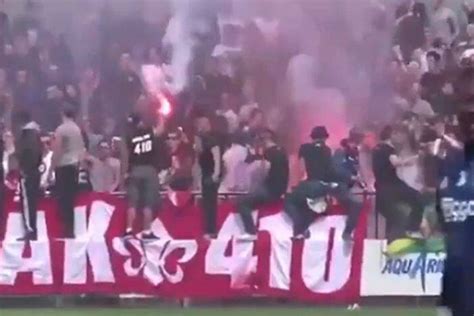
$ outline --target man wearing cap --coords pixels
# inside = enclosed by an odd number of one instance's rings
[[[332,155],[331,149],[326,144],[329,135],[325,126],[317,126],[313,128],[311,135],[312,143],[303,144],[300,148],[299,152],[299,156],[306,172],[306,178],[310,183],[314,182],[312,186],[315,190],[320,191],[322,186],[323,191],[332,196],[335,197],[348,214],[345,230],[342,237],[348,241],[352,240],[352,234],[357,224],[357,222],[362,206],[349,191],[349,182],[356,179],[352,176],[346,177],[340,170],[336,170]],[[306,233],[304,237],[309,237]]]
[[[272,130],[266,129],[260,133],[259,140],[263,148],[263,154],[258,152],[251,153],[247,159],[248,163],[258,160],[268,165],[268,172],[262,185],[254,191],[243,197],[237,202],[237,211],[241,216],[244,226],[245,234],[240,237],[244,240],[255,240],[257,232],[255,224],[251,213],[258,207],[268,203],[278,201],[287,190],[289,177],[289,164],[287,155],[283,148],[277,145],[275,141],[275,136]]]

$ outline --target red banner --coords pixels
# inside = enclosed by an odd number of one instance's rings
[[[354,244],[347,244],[341,239],[346,217],[335,209],[316,220],[311,227],[311,240],[291,241],[292,229],[291,222],[281,210],[281,204],[269,205],[254,212],[260,232],[257,241],[241,241],[233,237],[243,234],[242,223],[231,202],[225,202],[219,206],[219,233],[217,239],[210,241],[202,239],[201,210],[191,202],[182,207],[176,207],[166,200],[153,224],[153,231],[162,238],[153,242],[143,242],[137,239],[126,241],[120,238],[125,228],[126,201],[118,197],[99,194],[90,194],[79,197],[75,213],[75,223],[76,239],[61,239],[62,231],[60,216],[53,198],[41,200],[38,215],[38,240],[33,242],[16,241],[24,234],[17,200],[6,204],[6,213],[0,225],[0,279],[0,295],[31,295],[92,293],[121,294],[134,293],[179,298],[227,298],[258,294],[274,297],[284,297],[305,301],[331,303],[353,302],[359,298],[362,254],[366,217],[364,212],[359,227],[356,231]]]

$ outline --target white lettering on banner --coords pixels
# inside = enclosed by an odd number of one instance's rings
[[[5,237],[5,241],[9,241],[11,240],[15,241],[25,236],[25,228],[23,223],[22,214],[19,212],[15,212],[13,213],[9,213],[7,218],[6,227]],[[37,240],[39,241],[48,240],[48,234],[46,222],[45,211],[37,211]]]
[[[111,283],[115,282],[109,251],[105,239],[105,235],[109,227],[115,207],[102,201],[94,201],[91,205],[89,220],[87,220],[87,208],[84,206],[75,207],[75,229],[76,239],[65,239],[64,284],[86,284],[87,280],[87,265],[88,259],[90,264],[95,282]]]
[[[289,290],[291,278],[290,275],[292,256],[293,243],[291,238],[293,235],[293,229],[292,222],[285,213],[282,212],[274,215],[265,217],[260,220],[260,229],[269,233],[271,238],[270,269],[269,286],[276,289]]]
[[[241,236],[244,232],[243,224],[239,214],[230,214],[225,220],[218,234],[218,238],[210,242],[205,258],[205,270],[206,274],[215,275],[231,275],[231,287],[236,288],[241,287],[245,281],[245,277],[256,271],[257,262],[257,258],[253,256],[254,242],[240,241],[234,238],[234,236]],[[230,243],[232,243],[232,256],[226,256],[225,252]],[[257,214],[254,211],[252,215],[255,222]]]
[[[318,220],[310,226],[311,239],[305,240],[302,257],[302,278],[304,283],[308,289],[315,293],[331,293],[340,290],[349,280],[351,271],[352,245],[345,243],[342,239],[342,234],[345,227],[346,216],[325,216]]]
[[[138,276],[141,272],[149,282],[155,286],[159,285],[165,280],[174,284],[181,282],[184,277],[184,273],[179,263],[185,263],[190,261],[196,254],[198,250],[198,246],[196,240],[160,240],[145,243],[136,239],[125,241],[120,238],[114,238],[113,243],[113,247],[119,254],[128,258],[124,264],[124,269],[126,274],[133,277]],[[166,261],[169,255],[175,251],[180,249],[184,250],[184,254],[176,261],[177,264],[175,273],[168,272],[166,268]],[[133,257],[138,255],[140,259],[140,263],[138,267],[133,267],[132,262]],[[133,253],[129,250],[134,250]],[[125,247],[128,245],[132,247]]]
[[[23,236],[24,232],[22,217],[20,213],[13,213],[8,216],[6,228],[6,236],[9,236],[3,244],[3,246],[0,250],[0,284],[7,285],[14,285],[17,277],[18,273],[31,272],[33,277],[33,284],[38,285],[48,285],[53,283],[51,260],[50,244],[47,240],[47,230],[44,210],[37,213],[38,241],[29,242],[31,249],[31,257],[28,258],[22,257],[27,243],[22,241],[16,241],[16,239]]]

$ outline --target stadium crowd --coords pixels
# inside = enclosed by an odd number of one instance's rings
[[[298,89],[283,88],[286,76],[299,63],[295,57],[308,56],[307,47],[286,49],[291,37],[279,30],[281,22],[269,13],[248,21],[235,18],[225,6],[217,16],[203,16],[209,30],[194,33],[193,59],[184,70],[189,82],[183,90],[176,88],[179,75],[173,69],[173,40],[166,36],[172,23],[163,22],[160,27],[138,20],[130,21],[111,16],[106,6],[101,14],[101,25],[93,35],[101,39],[100,51],[91,51],[86,63],[78,64],[67,37],[56,30],[46,29],[39,16],[40,2],[26,0],[23,15],[13,17],[7,12],[0,12],[0,114],[2,125],[3,171],[6,187],[12,189],[30,166],[21,159],[32,156],[32,149],[25,144],[24,131],[34,129],[42,139],[39,183],[46,190],[56,181],[66,191],[70,188],[68,170],[60,167],[78,164],[77,178],[82,189],[111,193],[126,190],[126,178],[133,175],[133,155],[148,151],[145,143],[135,148],[132,135],[143,125],[152,130],[154,159],[145,162],[155,168],[156,187],[178,191],[201,190],[208,237],[215,235],[215,218],[218,193],[248,193],[236,201],[247,231],[246,239],[255,235],[255,228],[249,211],[260,205],[280,198],[286,193],[285,210],[295,222],[295,237],[306,238],[308,222],[326,207],[326,195],[335,196],[350,214],[344,238],[350,240],[361,207],[355,191],[376,191],[377,210],[387,219],[389,238],[431,234],[436,230],[435,195],[444,175],[454,177],[458,175],[440,172],[456,159],[460,148],[456,114],[460,108],[471,104],[474,94],[474,2],[459,3],[457,10],[447,6],[443,0],[435,0],[425,5],[423,1],[401,1],[394,7],[377,2],[371,27],[376,33],[386,29],[390,45],[374,59],[364,55],[352,62],[358,67],[372,70],[369,92],[362,101],[368,109],[366,120],[360,120],[335,149],[325,143],[331,136],[324,123],[305,127],[309,142],[299,147],[301,140],[288,132],[293,116],[291,103],[298,99],[288,97]],[[62,164],[60,155],[76,146],[68,143],[76,123],[86,150]],[[371,32],[358,42],[346,45],[369,45]],[[153,198],[143,197],[146,206],[153,206]],[[134,201],[137,192],[129,192]]]

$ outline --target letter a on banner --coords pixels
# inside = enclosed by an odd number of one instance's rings
[[[115,278],[112,269],[109,250],[105,239],[105,235],[110,224],[115,207],[102,201],[94,201],[91,206],[89,221],[87,221],[87,211],[86,206],[76,207],[75,212],[75,232],[77,239],[65,240],[64,277],[64,284],[86,284],[87,280],[87,261],[89,261],[92,271],[94,282],[103,283],[111,283],[115,282]]]
[[[19,273],[32,273],[32,280],[34,285],[49,285],[53,283],[53,276],[52,271],[50,245],[47,236],[45,213],[41,211],[37,215],[38,241],[29,242],[31,253],[30,257],[23,257],[28,242],[20,241],[16,241],[16,239],[23,236],[24,232],[20,213],[13,213],[8,216],[6,230],[6,236],[9,236],[0,248],[0,285],[14,285]]]

